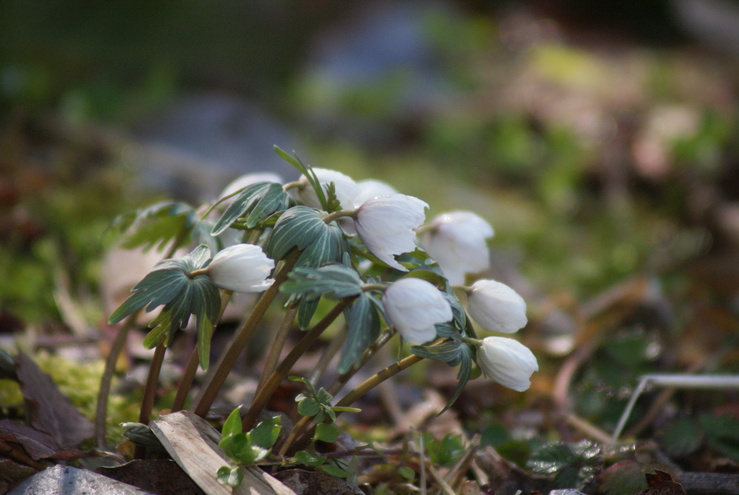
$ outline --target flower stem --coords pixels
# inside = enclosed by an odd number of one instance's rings
[[[108,404],[108,400],[117,361],[125,345],[128,335],[141,311],[139,310],[130,315],[119,330],[112,344],[106,359],[105,365],[97,398],[95,426],[96,441],[100,450],[105,450],[107,441],[106,434],[106,423]]]
[[[423,357],[413,354],[411,354],[400,361],[385,368],[369,378],[349,392],[340,400],[336,403],[335,407],[343,407],[348,406],[368,392],[370,390],[389,378],[424,359]]]
[[[115,372],[115,366],[121,353],[124,349],[128,334],[135,324],[138,317],[141,313],[143,309],[139,309],[128,317],[118,332],[107,357],[97,399],[95,426],[96,439],[99,447],[105,450],[107,415],[108,403],[113,376]],[[181,243],[186,237],[184,232],[181,231],[164,256],[164,259],[172,257]]]
[[[328,366],[340,349],[346,340],[347,332],[343,331],[340,336],[332,339],[327,349],[326,349],[313,370],[309,376],[309,382],[316,387],[325,372]]]
[[[283,349],[294,320],[300,306],[296,305],[286,310],[285,315],[268,353],[266,357],[264,366],[257,386],[257,390],[261,389],[272,374],[276,366]]]
[[[156,394],[159,375],[164,359],[166,351],[164,344],[159,344],[156,348],[150,364],[149,371],[142,401],[139,417],[139,422],[147,426],[150,421]],[[142,445],[136,445],[134,457],[138,459],[144,458],[146,450]]]
[[[180,411],[183,407],[185,401],[193,383],[200,361],[199,359],[198,346],[196,345],[186,366],[179,384],[173,404],[171,408],[172,412]],[[212,330],[215,330],[215,327],[222,317],[233,291],[229,290],[224,290],[221,294],[220,312]]]
[[[346,407],[350,405],[372,389],[381,383],[414,364],[418,363],[425,358],[412,354],[378,372],[353,389],[332,407]],[[280,450],[279,455],[284,456],[292,445],[300,446],[304,444],[306,437],[312,429],[308,427],[313,418],[305,416],[295,426],[283,445]],[[337,416],[342,411],[336,411]]]
[[[204,417],[207,413],[236,361],[251,337],[258,323],[262,318],[279,291],[279,286],[287,279],[287,275],[297,261],[301,251],[295,250],[285,258],[282,267],[276,275],[273,283],[262,295],[249,316],[237,332],[227,350],[216,365],[214,373],[209,378],[200,393],[191,406],[191,410],[199,416]]]
[[[378,351],[387,343],[394,334],[388,331],[379,337],[365,352],[360,363],[351,370],[343,375],[339,376],[330,386],[327,390],[331,395],[336,395],[341,389],[375,354]]]
[[[323,218],[323,222],[327,224],[336,220],[343,217],[354,217],[357,210],[340,210],[329,214]]]
[[[297,361],[328,327],[344,310],[349,305],[349,300],[343,300],[338,303],[310,330],[305,335],[269,376],[263,386],[257,389],[256,394],[249,409],[242,422],[243,431],[249,431],[254,425],[261,411],[267,403],[275,390],[287,375]]]

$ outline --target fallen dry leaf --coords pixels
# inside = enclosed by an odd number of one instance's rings
[[[61,448],[75,447],[84,440],[93,436],[94,430],[93,424],[78,411],[60,391],[49,375],[45,374],[26,354],[20,353],[16,358],[16,369],[21,388],[30,418],[31,425],[35,428],[50,434]]]

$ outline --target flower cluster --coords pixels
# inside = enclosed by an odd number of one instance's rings
[[[143,211],[131,224],[146,227],[146,233],[163,232],[170,236],[146,240],[151,244],[170,245],[172,254],[192,239],[197,247],[185,257],[163,259],[133,290],[129,298],[108,319],[113,324],[138,311],[163,307],[144,343],[149,347],[168,346],[177,330],[186,327],[194,314],[197,321],[197,348],[202,368],[207,367],[210,339],[232,291],[263,293],[238,332],[194,406],[195,413],[205,415],[230,369],[274,299],[284,293],[287,313],[268,354],[260,385],[280,382],[272,378],[294,319],[302,330],[314,327],[305,337],[316,338],[336,317],[345,317],[347,337],[337,367],[342,380],[347,380],[396,334],[412,354],[410,363],[426,357],[459,367],[458,386],[449,403],[455,401],[476,365],[486,377],[517,391],[529,389],[532,372],[539,370],[536,358],[528,348],[512,338],[493,336],[478,338],[477,331],[513,333],[527,325],[526,304],[519,294],[502,282],[477,278],[489,268],[488,240],[495,234],[490,224],[472,211],[453,211],[436,216],[426,223],[427,202],[401,193],[383,182],[372,180],[357,182],[341,172],[305,166],[298,158],[277,150],[279,155],[302,172],[299,181],[284,183],[274,174],[245,175],[230,183],[213,205],[196,209],[180,203],[160,205]],[[244,421],[253,421],[264,406],[270,391],[257,390],[255,400]],[[320,299],[338,301],[334,309],[317,323],[313,321]],[[351,401],[357,397],[350,393],[338,402]],[[279,366],[285,374],[292,365]],[[193,377],[181,381],[188,387]]]

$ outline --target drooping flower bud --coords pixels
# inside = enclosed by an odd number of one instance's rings
[[[537,359],[529,348],[514,339],[496,336],[484,338],[477,352],[477,362],[484,375],[506,387],[521,392],[526,390],[531,386],[530,378],[533,373],[539,369]]]
[[[334,183],[336,196],[340,203],[342,209],[352,209],[355,207],[354,200],[359,190],[355,181],[345,174],[332,170],[320,168],[314,168],[312,169],[325,193],[325,187],[330,183]],[[315,191],[308,180],[306,176],[302,175],[299,180],[299,187],[297,191],[299,200],[308,206],[322,210],[322,206]]]
[[[526,304],[522,297],[511,288],[504,284],[493,280],[478,280],[470,288],[468,292],[467,312],[471,318],[486,330],[491,331],[513,333],[524,327],[527,323],[526,310]]]
[[[354,204],[358,207],[366,201],[377,197],[397,194],[397,191],[391,186],[381,181],[373,179],[367,179],[357,183],[358,188],[358,192],[354,199]]]
[[[435,325],[450,321],[453,315],[450,304],[433,284],[424,280],[416,278],[404,278],[392,283],[385,291],[382,301],[392,325],[406,341],[412,344],[422,344],[435,339],[437,335]]]
[[[477,273],[489,268],[489,251],[485,240],[494,235],[493,229],[488,222],[476,214],[468,211],[455,211],[440,215],[434,218],[429,225],[429,230],[422,236],[422,243],[429,255],[439,264],[450,283],[456,285],[463,284],[466,273]]]
[[[355,230],[370,251],[387,265],[402,271],[409,271],[395,260],[394,256],[415,250],[415,229],[421,225],[425,218],[425,209],[429,206],[419,199],[411,196],[396,194],[369,199],[357,209],[355,217]]]
[[[218,288],[232,290],[238,292],[260,292],[266,290],[272,284],[273,280],[268,278],[275,265],[274,261],[266,256],[260,247],[252,244],[237,244],[219,251],[205,270]]]

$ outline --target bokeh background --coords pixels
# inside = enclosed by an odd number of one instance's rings
[[[106,230],[116,215],[165,197],[197,202],[212,200],[229,180],[251,171],[275,171],[292,180],[296,173],[273,152],[273,145],[295,151],[307,164],[342,171],[355,179],[378,178],[431,204],[429,216],[451,209],[472,209],[495,227],[489,275],[516,288],[529,303],[530,324],[520,335],[543,362],[530,394],[515,404],[538,411],[572,411],[606,431],[612,430],[640,374],[651,372],[736,373],[739,300],[739,157],[737,142],[739,79],[739,1],[689,0],[590,2],[585,0],[497,1],[182,0],[113,2],[4,0],[0,5],[0,331],[4,345],[26,345],[35,351],[70,335],[94,339],[109,310],[101,294],[111,281],[101,277],[101,259],[117,238]],[[472,388],[460,407],[462,417],[474,417],[491,445],[511,445],[512,458],[522,459],[537,435],[514,435],[507,395],[492,399]],[[676,418],[713,414],[733,396],[717,392],[673,397],[672,416],[656,411],[663,423],[641,425],[635,434],[658,438]],[[711,445],[713,458],[737,459],[736,437],[721,448]],[[643,418],[652,403],[648,393],[633,416]],[[695,449],[677,452],[684,458],[706,446],[695,439]]]

